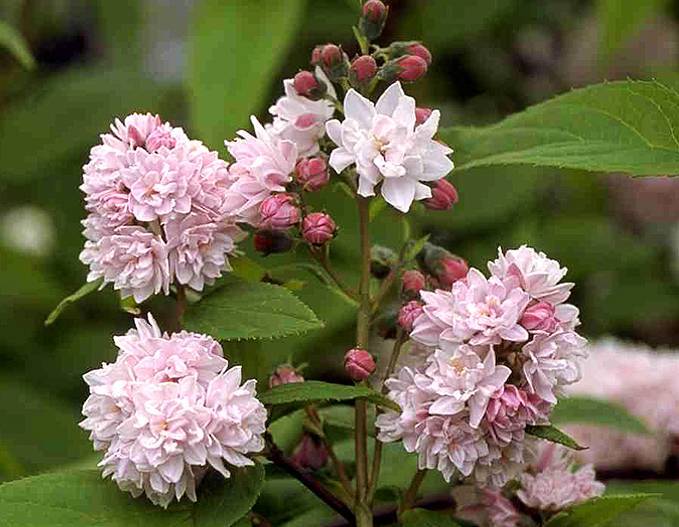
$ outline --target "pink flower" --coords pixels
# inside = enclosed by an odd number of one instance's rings
[[[484,421],[487,430],[493,441],[498,445],[502,447],[506,446],[513,442],[524,440],[524,430],[526,425],[547,424],[548,416],[551,411],[551,405],[534,394],[529,394],[524,390],[510,384],[506,384],[492,395],[489,401]]]
[[[326,127],[329,136],[339,146],[331,153],[330,164],[337,173],[354,164],[358,173],[358,194],[365,197],[374,196],[375,186],[381,183],[380,192],[387,202],[402,212],[408,212],[413,201],[431,197],[431,189],[424,182],[440,180],[452,170],[453,164],[447,156],[453,151],[432,139],[438,128],[439,112],[435,110],[425,123],[415,126],[415,100],[405,95],[399,83],[393,83],[374,104],[352,89],[346,95],[344,105],[346,117],[345,121],[332,120],[327,122]]]
[[[289,364],[282,364],[276,368],[274,372],[269,379],[269,387],[272,388],[276,386],[284,384],[304,382],[304,377],[299,372],[299,371]]]
[[[286,230],[299,223],[301,214],[300,209],[296,206],[294,196],[289,194],[275,194],[265,199],[260,206],[260,227],[265,229],[278,230]]]
[[[491,488],[481,489],[482,503],[485,506],[488,519],[492,527],[518,527],[521,516],[512,502],[503,496],[500,490]]]
[[[332,217],[325,213],[317,212],[313,212],[304,217],[302,225],[302,233],[305,240],[313,245],[322,245],[330,241],[335,235],[337,227]]]
[[[317,157],[300,159],[296,166],[296,179],[302,186],[305,191],[313,192],[322,189],[329,181],[329,174],[325,157]]]
[[[553,305],[545,301],[541,301],[527,307],[520,321],[521,325],[529,331],[544,331],[550,333],[555,331],[559,323],[555,315],[555,309]]]
[[[422,305],[420,302],[413,300],[403,305],[399,311],[398,318],[399,325],[407,332],[411,331],[415,320],[422,314]]]

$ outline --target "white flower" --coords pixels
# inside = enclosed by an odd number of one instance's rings
[[[415,99],[404,94],[399,82],[388,87],[375,105],[352,88],[344,99],[345,120],[341,122],[335,119],[327,122],[326,127],[329,136],[339,147],[331,153],[330,164],[337,173],[355,163],[358,175],[358,194],[365,197],[375,196],[374,188],[382,181],[381,194],[387,202],[402,212],[408,212],[413,201],[431,197],[431,189],[424,182],[436,181],[446,176],[453,168],[453,162],[447,157],[453,150],[432,139],[438,128],[440,114],[436,109],[423,124],[416,126],[415,109]]]

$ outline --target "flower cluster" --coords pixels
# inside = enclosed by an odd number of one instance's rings
[[[429,351],[418,365],[402,367],[387,383],[390,397],[400,405],[402,413],[387,412],[377,419],[382,441],[402,440],[406,451],[418,453],[420,468],[438,469],[448,481],[457,470],[463,477],[472,476],[480,483],[501,486],[517,475],[525,458],[525,429],[527,425],[545,424],[563,386],[573,383],[579,378],[579,358],[584,355],[585,340],[573,330],[579,324],[577,308],[565,303],[573,284],[560,282],[567,271],[554,261],[526,246],[504,253],[500,250],[498,259],[489,263],[490,278],[473,268],[453,282],[449,289],[420,290],[421,304],[408,303],[402,310],[402,327],[410,326],[410,339]],[[411,275],[407,279],[414,284],[417,280]]]
[[[133,114],[111,125],[111,133],[101,135],[102,143],[91,149],[89,162],[84,166],[82,190],[86,195],[86,207],[89,216],[84,220],[86,244],[79,258],[90,267],[88,282],[100,279],[113,284],[123,297],[133,296],[138,303],[161,291],[168,295],[170,284],[174,281],[198,290],[211,283],[229,266],[227,255],[233,253],[242,233],[224,205],[230,182],[227,164],[198,141],[190,140],[183,131],[150,114]]]
[[[264,446],[263,433],[265,429],[266,409],[255,397],[255,380],[249,380],[241,384],[241,367],[228,368],[220,345],[208,336],[183,331],[169,335],[162,333],[150,314],[148,321],[135,319],[136,329],[113,339],[119,350],[117,360],[83,376],[90,388],[90,394],[83,407],[84,420],[80,424],[89,434],[96,450],[106,452],[100,464],[105,478],[110,475],[120,488],[136,496],[145,493],[153,503],[166,507],[175,498],[179,500],[185,493],[191,500],[196,501],[196,486],[210,466],[227,478],[231,475],[225,464],[240,467],[254,464],[247,454],[261,451]]]

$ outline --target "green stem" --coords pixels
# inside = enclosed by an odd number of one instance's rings
[[[401,506],[399,510],[399,515],[413,506],[416,500],[419,489],[426,475],[426,469],[420,469],[415,473],[407,490],[403,498]]]

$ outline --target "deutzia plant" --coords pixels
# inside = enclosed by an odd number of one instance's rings
[[[380,0],[365,1],[355,33],[360,53],[352,58],[333,43],[314,48],[309,67],[283,82],[283,94],[270,106],[268,123],[251,117],[251,128],[225,140],[225,152],[216,152],[157,115],[139,112],[115,121],[90,152],[80,189],[85,193],[84,246],[79,259],[89,268],[88,283],[63,305],[111,283],[126,310],[135,314],[134,328],[113,338],[118,357],[83,376],[89,390],[80,426],[89,433],[103,480],[87,480],[100,500],[114,492],[109,510],[129,510],[130,517],[158,517],[158,525],[179,514],[197,526],[273,525],[262,490],[278,480],[296,480],[314,496],[313,516],[291,518],[295,525],[415,525],[554,526],[631,506],[621,497],[608,503],[591,465],[580,465],[574,452],[583,447],[552,424],[567,387],[579,379],[587,342],[578,332],[579,310],[568,302],[574,284],[565,280],[567,268],[528,245],[500,251],[485,269],[474,268],[448,250],[406,233],[399,246],[376,245],[372,228],[381,212],[407,227],[409,214],[443,214],[459,200],[456,188],[446,179],[454,171],[453,148],[439,137],[440,111],[422,106],[408,93],[409,85],[425,75],[433,58],[420,42],[378,44],[389,10]],[[275,365],[261,378],[256,368],[266,365],[266,351],[242,340],[273,339],[320,328],[321,320],[294,294],[301,284],[245,256],[247,248],[264,255],[294,251],[293,265],[312,271],[355,315],[355,336],[337,368],[345,377],[335,384],[311,379],[292,361]],[[348,196],[358,220],[354,228],[326,212],[323,199],[332,191]],[[335,263],[347,255],[332,248],[342,238],[355,240],[357,259],[341,271]],[[322,343],[314,357],[325,358]],[[277,345],[266,340],[267,353]]]

